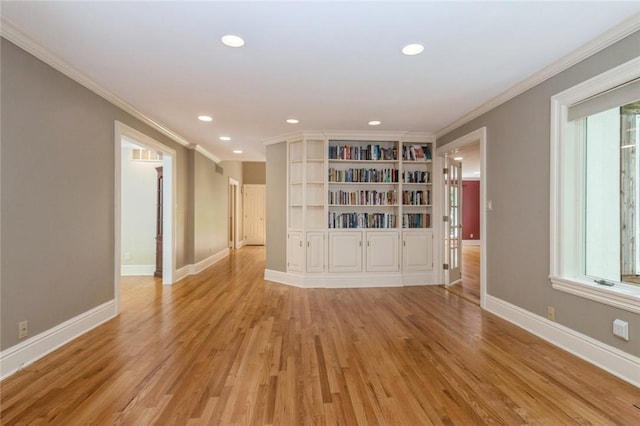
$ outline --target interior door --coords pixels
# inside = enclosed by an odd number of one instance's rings
[[[244,185],[243,205],[244,219],[243,227],[244,231],[244,243],[247,245],[264,245],[265,241],[265,185]]]
[[[445,212],[444,229],[445,241],[445,261],[444,265],[445,273],[445,281],[448,286],[461,280],[462,232],[461,215],[462,183],[461,175],[462,169],[462,163],[447,156],[445,159],[444,180],[445,198]]]

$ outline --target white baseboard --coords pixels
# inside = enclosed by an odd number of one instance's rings
[[[481,244],[481,240],[462,240],[462,245],[465,246],[480,246]]]
[[[154,275],[156,267],[155,265],[121,265],[121,276],[145,276]]]
[[[488,294],[485,301],[487,310],[549,342],[636,386],[640,388],[640,358],[634,356],[569,328],[532,313]]]
[[[237,247],[238,249],[243,247],[244,245],[245,247],[245,242],[246,241],[242,240],[238,242],[238,246]]]
[[[3,379],[41,358],[92,329],[113,318],[118,314],[115,300],[111,300],[43,332],[5,350],[0,353],[0,379]]]
[[[304,277],[302,274],[297,274],[265,269],[264,274],[264,278],[265,280],[288,285],[298,287],[306,287]]]
[[[193,275],[199,273],[210,266],[229,255],[230,251],[229,248],[224,248],[224,249],[194,264],[187,265],[177,270],[175,276],[175,282],[176,282],[190,275]]]
[[[358,288],[381,287],[400,287],[406,285],[428,285],[437,284],[432,273],[418,274],[382,273],[346,273],[338,274],[310,273],[306,274],[289,272],[285,272],[265,269],[264,276],[265,280],[302,288]]]

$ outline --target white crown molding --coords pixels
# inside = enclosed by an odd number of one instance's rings
[[[144,114],[114,93],[103,87],[76,68],[48,50],[28,36],[9,20],[4,17],[0,17],[0,36],[6,39],[65,75],[124,111],[183,146],[188,147],[192,144],[175,132]],[[220,161],[217,157],[207,151],[202,147],[199,152],[206,152],[206,156],[216,163]]]
[[[363,131],[317,131],[305,130],[263,139],[263,145],[271,145],[290,141],[296,139],[322,139],[345,140],[399,140],[405,142],[435,142],[435,134],[426,132],[411,132],[377,131],[373,130]]]
[[[461,117],[439,130],[435,134],[437,139],[508,101],[587,58],[617,42],[640,29],[640,14],[637,14],[626,20],[582,46],[563,58],[549,65],[522,81],[516,84],[501,94]]]
[[[215,163],[220,163],[221,161],[220,159],[208,151],[200,145],[196,144],[190,144],[187,148],[192,149],[202,154],[206,157],[208,158]]]

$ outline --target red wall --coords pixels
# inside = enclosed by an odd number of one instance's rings
[[[480,196],[479,191],[480,185],[480,181],[463,181],[462,184],[463,189],[462,212],[462,240],[480,240],[479,200]]]

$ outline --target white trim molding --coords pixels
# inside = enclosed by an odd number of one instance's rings
[[[511,87],[503,93],[454,121],[436,132],[436,137],[439,138],[508,101],[587,58],[619,41],[637,31],[640,30],[640,14],[636,14],[630,18],[584,45],[565,57],[552,64],[547,66],[524,80]]]
[[[192,149],[202,154],[209,159],[215,163],[220,163],[221,160],[217,157],[198,144],[188,145],[188,149]]]
[[[616,283],[615,286],[602,286],[591,282],[580,280],[574,277],[568,279],[556,276],[549,276],[554,289],[575,295],[634,313],[640,314],[640,287],[623,283]]]
[[[224,248],[224,249],[194,264],[186,265],[176,271],[175,281],[178,281],[190,275],[194,275],[199,273],[226,257],[230,254],[229,248]]]
[[[486,302],[486,309],[496,315],[557,346],[635,386],[640,388],[640,358],[632,355],[564,326],[532,313],[498,298],[488,295]]]
[[[487,293],[487,237],[487,212],[489,212],[487,197],[487,188],[488,174],[486,165],[487,163],[487,127],[482,127],[457,139],[436,148],[436,159],[441,158],[446,154],[474,143],[479,142],[480,158],[479,213],[480,227],[480,232],[481,238],[478,243],[482,255],[480,257],[480,305],[484,310]],[[444,259],[444,252],[445,248],[444,244],[439,244],[440,256]],[[439,178],[440,173],[434,173],[434,178]],[[441,281],[444,282],[444,276],[441,274]],[[443,182],[440,187],[444,188]],[[444,236],[441,236],[442,240],[444,240]]]
[[[1,17],[0,22],[0,35],[24,50],[52,67],[114,105],[166,136],[183,146],[190,147],[191,143],[181,136],[172,130],[144,114],[126,101],[111,91],[105,88],[90,78],[85,74],[45,48],[28,36],[9,20],[5,17]],[[200,147],[199,151],[216,163],[221,161],[214,155]]]
[[[581,181],[584,171],[583,158],[584,154],[576,144],[567,140],[569,127],[568,118],[568,107],[632,80],[640,78],[640,56],[559,93],[551,97],[550,140],[550,267],[549,278],[554,289],[636,313],[640,313],[640,287],[617,282],[613,287],[597,285],[584,277],[584,254],[580,251],[583,246],[584,222],[584,210],[580,194],[584,192]]]
[[[176,249],[175,245],[177,224],[176,220],[177,204],[177,155],[175,150],[164,145],[141,132],[117,120],[114,123],[114,291],[117,304],[119,308],[121,263],[121,223],[122,219],[121,202],[121,193],[122,181],[121,170],[122,140],[132,141],[145,147],[162,153],[163,175],[163,237],[162,252],[163,262],[162,283],[169,285],[175,282]]]
[[[58,348],[75,339],[116,316],[117,308],[115,298],[86,312],[68,320],[52,328],[30,338],[1,352],[0,353],[0,379],[3,379],[52,352]]]

